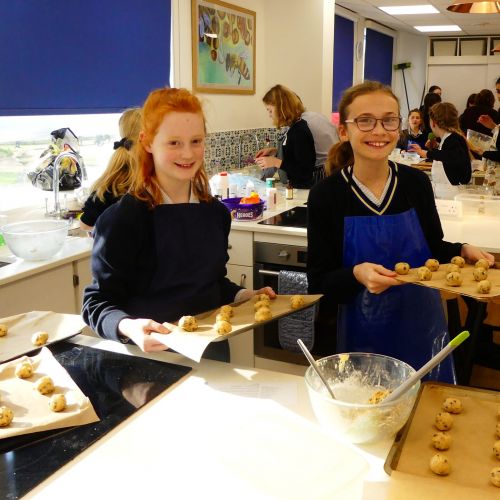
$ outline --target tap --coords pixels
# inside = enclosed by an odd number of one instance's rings
[[[59,171],[61,162],[65,158],[76,159],[73,153],[69,151],[64,151],[57,156],[54,161],[53,168],[53,180],[54,202],[54,210],[49,215],[57,217],[60,217],[62,213],[59,198]]]
[[[248,138],[249,137],[254,139],[256,144],[257,149],[256,152],[260,149],[258,136],[255,132],[254,134],[249,133],[245,133],[239,136],[238,145],[238,168],[241,168],[242,152],[242,143],[244,138]]]

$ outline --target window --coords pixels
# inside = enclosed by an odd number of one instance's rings
[[[365,35],[365,51],[364,80],[376,80],[390,86],[392,85],[393,57],[393,47],[394,39],[393,37],[371,28],[366,28]]]
[[[334,41],[333,81],[333,90],[332,111],[337,111],[343,91],[353,85],[354,38],[354,28],[355,24],[353,21],[335,14]]]

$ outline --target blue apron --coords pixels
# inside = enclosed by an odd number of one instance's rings
[[[418,285],[392,286],[381,294],[372,294],[366,288],[357,295],[353,302],[339,306],[338,329],[338,352],[372,352],[386,355],[402,360],[417,370],[450,341],[439,291]],[[398,261],[408,262],[412,268],[421,266],[431,255],[415,210],[411,209],[401,214],[377,216],[349,216],[344,219],[344,266],[349,267],[365,262],[374,262],[392,270]],[[428,374],[427,379],[451,383],[456,383],[452,357],[449,356]]]

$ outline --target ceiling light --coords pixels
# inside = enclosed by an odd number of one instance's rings
[[[426,14],[439,13],[438,9],[431,5],[414,5],[410,6],[395,6],[377,7],[381,10],[387,13],[387,14],[395,16],[400,15]]]
[[[414,26],[414,28],[421,32],[450,32],[461,31],[461,28],[457,25],[436,25],[432,26]]]
[[[491,13],[500,13],[500,2],[489,0],[456,0],[453,4],[448,7],[447,6],[447,10],[458,13],[482,14]]]

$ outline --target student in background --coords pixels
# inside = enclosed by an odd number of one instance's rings
[[[441,102],[441,96],[437,93],[429,92],[424,98],[424,102],[422,108],[421,106],[421,111],[423,116],[424,126],[424,134],[429,138],[428,136],[432,131],[429,120],[429,111],[432,106],[437,103]]]
[[[433,85],[429,87],[428,93],[433,93],[438,94],[441,98],[442,94],[442,90],[439,86],[435,85]]]
[[[469,184],[472,174],[471,155],[466,141],[459,127],[458,118],[458,111],[452,103],[437,103],[430,110],[429,115],[431,128],[436,137],[441,139],[438,149],[430,149],[426,151],[416,144],[410,145],[410,150],[416,152],[422,157],[432,161],[432,180],[436,198],[453,198],[458,192],[458,185]]]
[[[205,120],[200,101],[187,89],[163,88],[151,92],[144,105],[140,138],[133,151],[137,164],[128,193],[103,213],[95,227],[92,261],[93,283],[85,289],[82,315],[87,324],[102,337],[123,342],[133,341],[145,352],[167,350],[168,335],[162,343],[151,336],[152,332],[168,334],[170,329],[162,323],[178,321],[183,315],[195,315],[236,301],[249,299],[256,293],[231,282],[226,276],[227,251],[231,217],[226,207],[211,195],[204,166],[205,139],[206,135]],[[212,343],[205,352],[207,356],[224,361],[229,360],[229,345],[226,341]],[[275,297],[273,289],[266,287],[257,291]]]
[[[420,110],[415,108],[410,111],[408,118],[408,128],[402,131],[397,146],[402,150],[407,151],[410,144],[417,143],[423,150],[428,139],[428,137],[424,134],[423,127],[423,118]]]
[[[443,233],[430,182],[426,174],[412,167],[395,164],[388,159],[399,137],[400,117],[399,101],[390,88],[378,82],[367,81],[346,90],[339,105],[340,122],[338,128],[341,141],[331,149],[329,159],[334,168],[331,175],[311,189],[308,201],[308,276],[310,293],[322,293],[330,306],[339,305],[338,336],[337,352],[374,352],[395,357],[418,369],[450,341],[439,291],[425,287],[400,284],[393,269],[397,262],[405,261],[412,267],[422,266],[430,256],[446,263],[457,254],[472,262],[482,257],[493,263],[493,256],[471,245],[443,241]],[[454,382],[453,360],[448,356],[430,378]]]
[[[267,92],[262,99],[273,123],[277,128],[289,127],[279,142],[278,150],[274,149],[265,149],[258,152],[256,162],[262,169],[277,168],[286,173],[288,180],[294,188],[310,188],[315,182],[314,176],[316,160],[316,154],[313,136],[307,122],[301,117],[305,110],[303,103],[295,93],[283,85],[276,85]]]
[[[87,231],[91,231],[100,215],[110,206],[118,201],[129,190],[135,164],[135,160],[131,152],[131,148],[138,141],[141,123],[141,108],[130,108],[123,112],[119,121],[119,129],[121,140],[114,143],[114,152],[105,171],[92,186],[90,195],[83,206],[83,212],[80,218],[80,228]]]
[[[490,89],[482,89],[476,96],[475,102],[473,106],[468,107],[460,117],[459,121],[461,130],[466,134],[468,129],[487,135],[492,136],[491,129],[481,124],[478,120],[480,116],[488,115],[494,123],[499,123],[499,117],[498,113],[494,108],[495,98]]]

